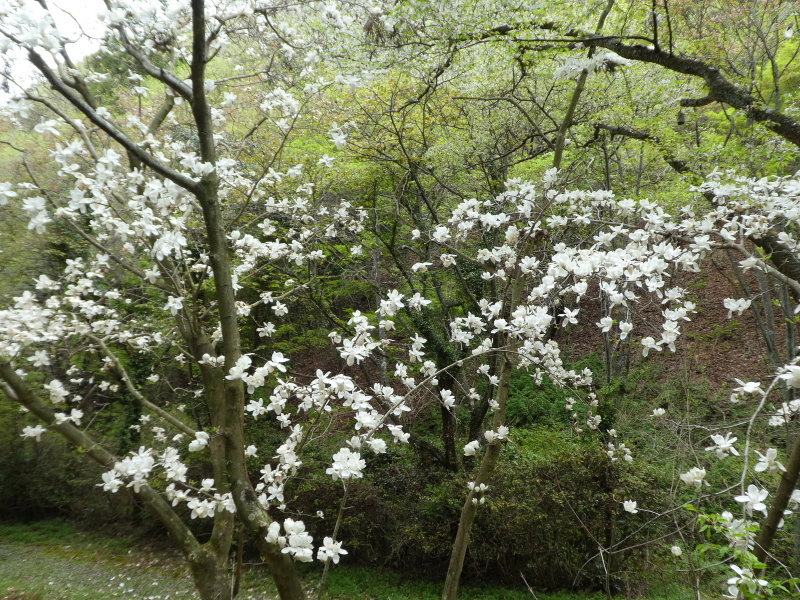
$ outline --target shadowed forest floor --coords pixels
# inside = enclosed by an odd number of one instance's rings
[[[26,598],[35,599],[94,600],[120,598],[187,600],[197,598],[180,556],[163,549],[148,548],[125,536],[103,537],[97,534],[80,531],[62,523],[51,521],[22,526],[0,526],[0,596],[7,599]]]
[[[193,600],[198,598],[181,556],[164,543],[155,543],[128,533],[118,534],[83,530],[61,521],[44,521],[21,525],[0,524],[0,600],[103,600],[114,599],[167,600]],[[440,584],[408,580],[400,574],[356,567],[340,567],[332,571],[327,592],[323,597],[332,600],[435,600],[440,595]],[[247,565],[237,600],[272,600],[277,598],[267,572],[261,565]],[[462,597],[472,600],[524,600],[535,598],[529,591],[504,589],[495,586],[477,587],[464,586]],[[599,600],[606,597],[601,594],[576,594],[563,592],[555,595],[536,594],[536,600]],[[315,571],[303,577],[309,582],[308,598],[317,598],[316,582],[318,575]],[[669,589],[663,599],[682,600],[690,596],[682,590]]]

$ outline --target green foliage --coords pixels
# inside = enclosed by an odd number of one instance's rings
[[[307,328],[291,323],[287,323],[278,327],[274,336],[278,341],[273,343],[274,349],[286,353],[299,352],[315,348],[318,349],[322,348],[327,350],[330,346],[330,340],[328,336],[329,331],[321,328]]]
[[[565,407],[566,399],[573,394],[568,390],[555,386],[546,374],[542,379],[541,385],[537,383],[532,373],[524,371],[514,371],[512,375],[507,412],[507,423],[517,426],[556,427],[569,425],[569,414]],[[602,372],[602,362],[597,354],[592,354],[576,362],[564,364],[566,369],[581,371],[585,368],[589,368],[596,376]]]
[[[666,501],[657,490],[668,488],[662,474],[644,465],[634,471],[623,463],[611,464],[599,443],[546,427],[530,429],[516,429],[503,454],[475,524],[464,576],[470,581],[501,581],[516,587],[520,585],[520,572],[538,589],[562,589],[574,586],[596,588],[604,586],[603,564],[597,553],[597,540],[610,545],[624,538],[624,548],[659,534],[661,528],[642,515],[622,513],[620,498],[637,497],[641,489],[656,490],[650,497],[651,507]],[[341,539],[347,540],[348,562],[367,563],[438,579],[445,570],[470,473],[452,475],[438,470],[422,455],[416,455],[408,447],[392,446],[388,455],[369,455],[365,479],[348,483],[347,507],[340,531]],[[296,490],[298,501],[294,509],[306,516],[306,526],[317,536],[329,535],[343,492],[341,484],[323,476],[304,480]],[[618,553],[613,582],[618,588],[644,589],[647,580],[646,569],[651,568],[640,549]],[[325,519],[311,517],[319,510],[325,510]]]
[[[371,568],[363,568],[343,566],[332,571],[327,590],[327,598],[334,600],[434,600],[441,597],[441,584],[422,580],[410,579],[401,573]],[[460,590],[460,595],[471,600],[529,600],[533,597],[528,590],[516,589],[505,589],[495,586],[466,584]],[[542,600],[600,600],[606,597],[600,594],[578,594],[567,592],[552,594],[546,594],[537,592],[536,596]]]
[[[61,520],[44,520],[33,522],[23,525],[0,522],[0,538],[6,543],[41,544],[50,544],[67,543],[76,536],[77,529],[75,525]]]
[[[40,442],[19,437],[22,427],[29,422],[19,410],[4,399],[0,401],[0,519],[22,519],[41,518],[55,514],[78,515],[84,518],[110,519],[118,516],[122,502],[113,503],[96,485],[99,476],[100,468],[86,461],[78,454],[71,450],[63,439],[53,436],[43,436]],[[126,494],[118,500],[127,498]]]

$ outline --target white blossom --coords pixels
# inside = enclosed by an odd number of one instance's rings
[[[714,443],[714,445],[707,447],[705,451],[714,451],[716,455],[719,459],[723,459],[730,454],[737,456],[740,455],[733,444],[737,441],[737,437],[731,437],[731,432],[727,432],[724,436],[717,434],[712,435],[711,439]]]
[[[332,561],[334,564],[338,564],[340,557],[349,553],[341,547],[342,543],[334,541],[331,537],[325,537],[323,541],[323,545],[318,549],[317,560],[324,562]]]
[[[748,516],[751,516],[753,511],[760,511],[766,516],[767,513],[766,506],[763,501],[766,499],[769,494],[767,490],[757,488],[754,484],[750,484],[747,489],[746,493],[735,497],[735,501],[742,503]]]
[[[195,432],[195,440],[189,443],[188,450],[191,452],[195,452],[199,451],[203,449],[207,446],[209,439],[209,435],[204,432]]]
[[[710,485],[705,481],[706,469],[699,467],[693,467],[686,473],[680,475],[681,480],[688,485],[693,486],[699,489],[703,484]]]
[[[758,462],[753,469],[757,472],[761,472],[766,471],[771,473],[778,471],[786,471],[785,467],[777,460],[777,450],[774,448],[768,448],[764,455],[757,451],[755,451],[759,458]]]
[[[41,436],[47,429],[41,425],[36,425],[34,426],[27,426],[23,428],[22,432],[20,437],[33,437],[37,442],[41,441]]]
[[[343,448],[333,455],[333,461],[332,466],[327,469],[326,473],[336,480],[340,479],[361,478],[363,469],[367,465],[358,452],[353,452],[347,448]]]
[[[479,443],[478,440],[473,440],[464,446],[463,452],[465,456],[475,456],[477,451],[479,447]]]

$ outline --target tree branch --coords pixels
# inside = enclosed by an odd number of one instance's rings
[[[690,98],[682,99],[679,102],[680,106],[685,107],[699,107],[707,105],[716,102],[714,98],[710,96],[705,96],[705,97],[694,99]]]
[[[195,430],[189,427],[169,413],[146,399],[135,387],[132,380],[127,371],[113,352],[108,347],[103,340],[87,332],[87,337],[96,343],[107,357],[112,361],[113,365],[117,372],[123,380],[128,390],[143,407],[153,412],[178,429],[192,438],[194,438],[196,433]]]
[[[602,123],[595,123],[595,134],[592,141],[599,139],[601,130],[606,131],[613,137],[618,136],[627,137],[638,140],[652,142],[660,151],[665,161],[678,173],[695,175],[698,184],[701,178],[694,173],[691,168],[686,162],[676,158],[663,143],[659,137],[642,130],[636,130],[625,126]]]
[[[70,444],[79,449],[105,468],[112,468],[117,459],[69,421],[58,424],[53,410],[38,398],[18,374],[8,360],[0,360],[0,387],[9,398],[21,404],[42,421],[52,430],[62,435]],[[154,511],[187,556],[194,553],[200,553],[202,547],[188,528],[168,503],[154,490],[147,485],[139,487],[138,495],[142,498],[146,505]]]
[[[796,146],[800,146],[800,122],[761,103],[748,92],[729,81],[719,69],[700,60],[676,55],[639,45],[629,45],[622,43],[619,39],[583,34],[581,41],[586,45],[592,47],[598,46],[610,50],[627,59],[658,65],[675,72],[698,77],[704,80],[710,91],[709,95],[702,99],[706,104],[712,101],[722,102],[743,111],[756,122],[764,123],[771,130]]]
[[[144,164],[181,187],[191,192],[195,192],[199,184],[189,177],[167,166],[152,156],[104,119],[100,117],[92,107],[70,89],[52,70],[38,53],[30,51],[28,56],[32,64],[40,71],[55,90],[80,111],[93,123]]]

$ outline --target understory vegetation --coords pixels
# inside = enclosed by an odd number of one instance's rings
[[[509,403],[509,422],[516,425],[493,480],[497,490],[476,522],[466,566],[466,583],[490,588],[467,587],[466,598],[531,598],[526,586],[533,586],[539,598],[592,598],[590,593],[558,595],[557,590],[605,590],[629,598],[693,598],[691,586],[673,572],[708,560],[702,545],[705,538],[688,529],[676,536],[674,527],[688,528],[694,515],[680,512],[666,525],[647,514],[628,515],[618,509],[622,498],[642,498],[650,506],[669,506],[676,502],[691,502],[695,494],[677,487],[676,479],[690,461],[691,442],[682,438],[681,424],[713,422],[717,419],[736,420],[736,415],[728,411],[728,391],[716,388],[706,375],[688,371],[678,356],[673,365],[648,360],[606,390],[621,430],[647,419],[655,406],[669,409],[670,423],[656,421],[627,435],[628,443],[637,450],[636,464],[610,464],[602,445],[572,433],[563,391],[549,383],[533,387],[529,377],[516,374]],[[364,567],[335,571],[326,589],[330,598],[430,598],[436,597],[440,575],[447,563],[460,508],[458,493],[466,484],[466,475],[448,472],[411,447],[400,447],[368,460],[364,478],[351,484],[339,534],[348,540],[348,564]],[[141,544],[165,544],[163,531],[131,492],[112,498],[97,486],[100,471],[74,455],[64,443],[52,437],[32,446],[19,437],[23,416],[17,411],[5,411],[0,497],[3,518],[30,523],[21,527],[6,526],[0,538],[32,544],[66,543],[77,531],[74,526],[43,521],[55,515],[101,531],[82,535],[107,539],[103,528],[123,525],[121,538],[111,542],[118,557],[107,569],[114,578],[114,568],[129,563],[125,553]],[[325,476],[299,479],[292,487],[293,512],[305,519],[314,537],[323,535],[341,498],[341,487]],[[245,589],[274,593],[262,570],[251,570],[258,562],[258,550],[244,537]],[[0,581],[22,590],[39,590],[49,571],[36,567],[16,578]],[[703,571],[699,582],[703,589],[716,590],[729,576],[723,564]],[[789,536],[776,549],[777,560],[791,562],[794,550]],[[721,473],[718,467],[711,481],[723,483],[741,468],[732,460]],[[669,550],[673,541],[690,553],[700,544],[696,555],[676,557]],[[594,354],[577,363],[599,369],[603,364]],[[306,577],[310,591],[314,589],[319,569],[311,569]],[[165,554],[169,568],[180,568],[177,555]],[[603,558],[597,551],[602,546],[619,549]],[[692,351],[710,351],[709,341],[701,341]],[[337,449],[321,446],[318,460]],[[136,538],[124,537],[125,526],[136,530]],[[195,523],[198,535],[209,535],[200,523]],[[715,510],[722,512],[728,505],[722,501]],[[19,573],[11,562],[6,573]],[[664,446],[676,450],[665,458]],[[230,568],[235,568],[236,554],[232,554]],[[666,538],[670,544],[651,542]]]

